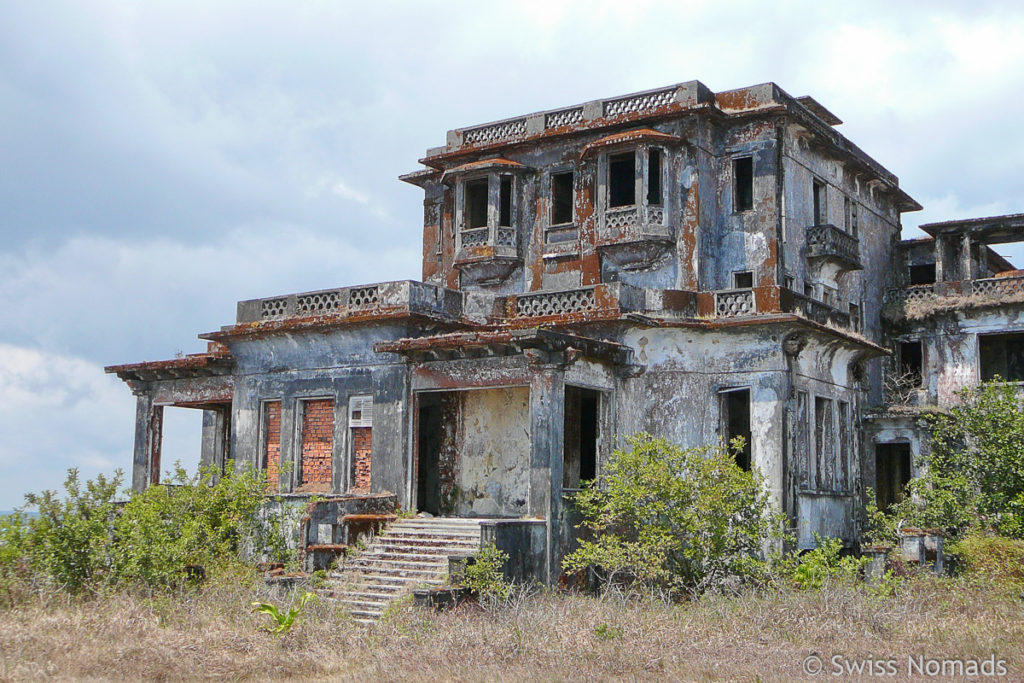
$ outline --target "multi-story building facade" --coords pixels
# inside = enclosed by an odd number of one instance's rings
[[[793,98],[773,83],[718,93],[695,81],[652,91],[602,100],[448,132],[446,145],[426,151],[422,169],[401,177],[424,190],[423,279],[331,289],[239,302],[236,323],[204,335],[210,351],[178,359],[111,367],[138,395],[133,486],[158,481],[162,406],[204,409],[203,461],[221,465],[227,458],[261,467],[281,495],[394,493],[402,507],[442,515],[532,520],[541,531],[545,579],[554,580],[571,535],[566,495],[597,474],[623,436],[646,431],[690,447],[742,436],[748,445],[736,458],[763,473],[776,504],[792,518],[801,548],[812,546],[814,532],[855,541],[861,499],[874,474],[874,448],[862,442],[887,434],[882,427],[862,428],[869,407],[883,405],[883,365],[889,354],[882,295],[906,284],[899,263],[901,213],[920,209],[894,176],[836,130],[839,120],[811,97]]]

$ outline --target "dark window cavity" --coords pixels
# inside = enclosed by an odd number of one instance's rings
[[[827,222],[826,189],[824,184],[814,179],[812,183],[813,219],[814,225],[821,225]]]
[[[923,343],[919,340],[905,342],[900,342],[898,346],[898,354],[899,374],[912,382],[913,386],[921,386],[923,382]]]
[[[742,448],[735,452],[736,462],[744,471],[749,471],[751,467],[751,439],[750,416],[750,389],[741,389],[727,390],[720,393],[721,427],[721,432],[727,444],[731,444],[734,439],[742,437],[743,443]]]
[[[608,187],[610,208],[636,205],[635,155],[632,151],[628,153],[609,156],[609,178]]]
[[[984,382],[999,378],[1006,381],[1019,382],[1024,381],[1024,332],[1014,334],[986,335],[979,336],[979,357],[981,368],[981,377]]]
[[[875,444],[875,485],[876,503],[879,510],[887,510],[894,504],[903,499],[905,487],[911,477],[911,460],[910,445],[906,443]]]
[[[501,176],[500,181],[499,208],[499,225],[503,227],[510,227],[512,224],[512,178],[509,176]]]
[[[734,160],[734,211],[740,212],[749,210],[753,208],[753,170],[752,157],[742,157]]]
[[[551,193],[552,210],[551,225],[558,225],[572,223],[573,219],[574,181],[574,174],[570,172],[552,174],[551,181]]]
[[[648,163],[648,186],[647,201],[649,205],[662,205],[662,152],[658,149],[650,149]]]
[[[910,285],[919,285],[936,283],[936,264],[922,264],[909,266],[909,281]]]
[[[582,483],[595,479],[597,472],[597,449],[598,445],[600,393],[596,391],[568,386],[565,390],[564,416],[563,473],[563,489],[579,489]]]
[[[739,271],[733,273],[734,288],[739,289],[748,289],[753,287],[753,271]]]
[[[465,182],[465,204],[464,208],[466,227],[471,229],[487,227],[488,199],[488,182],[486,178],[482,178]]]

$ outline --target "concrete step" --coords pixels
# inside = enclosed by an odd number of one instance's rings
[[[328,581],[324,591],[340,604],[346,607],[358,623],[370,624],[377,620],[392,602],[407,594],[413,587],[441,585],[446,577],[448,556],[471,554],[479,549],[481,537],[480,520],[452,518],[416,518],[397,520],[392,523],[378,535],[370,545],[353,558],[347,558],[337,570],[328,574]]]
[[[431,565],[440,564],[447,564],[448,553],[436,553],[430,554],[413,551],[407,552],[400,549],[392,549],[381,549],[377,552],[369,552],[362,556],[368,559],[398,560],[406,562],[429,564]]]
[[[463,547],[475,549],[479,547],[479,537],[472,536],[458,537],[436,537],[420,535],[394,534],[389,534],[377,538],[370,546],[393,546],[398,545],[431,548]]]

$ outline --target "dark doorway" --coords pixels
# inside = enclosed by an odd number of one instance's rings
[[[597,458],[599,431],[600,392],[570,386],[565,389],[563,464],[563,489],[576,489],[581,487],[583,483],[594,479],[597,474]]]
[[[893,504],[902,500],[906,484],[911,480],[911,458],[910,445],[905,443],[876,444],[876,464],[875,473],[876,503],[880,510],[888,510]]]
[[[417,510],[435,515],[440,514],[440,484],[439,457],[443,439],[441,394],[431,393],[419,394],[418,434],[417,491]]]
[[[749,471],[751,467],[750,389],[749,388],[724,390],[720,395],[722,434],[728,446],[737,437],[743,438],[743,448],[735,452],[736,462],[744,471]]]

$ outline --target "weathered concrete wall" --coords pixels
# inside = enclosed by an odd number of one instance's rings
[[[529,502],[529,470],[530,434],[529,390],[526,386],[510,388],[477,390],[459,392],[461,417],[458,441],[459,473],[456,511],[459,516],[519,516],[527,513]]]
[[[404,506],[408,504],[407,460],[409,431],[409,411],[405,408],[408,384],[406,364],[396,356],[372,351],[373,342],[415,335],[417,330],[404,324],[383,323],[363,325],[235,340],[229,345],[238,362],[233,404],[232,458],[259,466],[262,453],[261,405],[266,400],[281,400],[281,462],[286,464],[283,468],[281,491],[292,491],[299,485],[297,467],[286,465],[297,461],[300,446],[299,401],[313,399],[332,399],[334,403],[333,475],[332,492],[343,492],[353,485],[349,475],[352,444],[348,420],[349,398],[369,394],[374,400],[371,471],[372,491],[389,491],[401,495]]]

